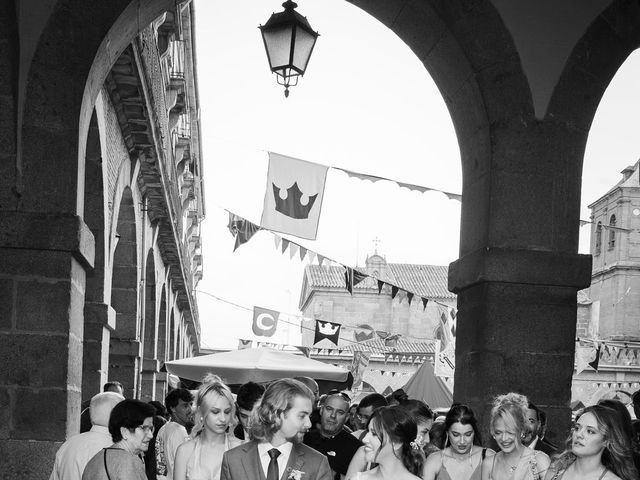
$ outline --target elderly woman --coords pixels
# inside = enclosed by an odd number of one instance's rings
[[[515,392],[496,397],[491,412],[490,431],[501,450],[496,455],[484,458],[482,466],[482,480],[538,480],[544,477],[550,463],[549,457],[541,451],[535,451],[524,445],[522,441],[530,427],[527,421],[528,398]]]
[[[196,403],[198,410],[194,427],[191,432],[191,440],[181,445],[178,449],[176,455],[173,480],[220,480],[222,460],[224,452],[236,446],[240,445],[241,441],[228,432],[233,431],[233,422],[235,418],[235,403],[230,389],[216,375],[209,375],[205,379],[198,392]]]
[[[112,410],[109,421],[109,431],[114,442],[112,446],[101,450],[88,463],[83,473],[82,480],[146,480],[145,469],[141,456],[148,448],[154,432],[153,419],[155,412],[154,407],[138,400],[126,399],[116,405]]]
[[[585,408],[577,419],[572,429],[572,433],[567,442],[567,450],[554,461],[548,471],[545,480],[584,480],[588,479],[609,480],[637,480],[640,476],[633,462],[631,439],[616,410],[603,405],[596,405]]]

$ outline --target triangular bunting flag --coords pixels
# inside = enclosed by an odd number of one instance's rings
[[[378,289],[378,293],[380,296],[381,292],[381,291],[384,285],[384,282],[381,280],[377,280]]]
[[[414,296],[414,294],[410,292],[407,292],[407,298],[409,305],[411,305],[412,300]]]
[[[589,366],[591,366],[594,370],[598,371],[598,369],[600,357],[601,346],[598,346],[596,349],[595,359],[591,362],[589,362]]]
[[[345,267],[345,279],[346,289],[352,294],[354,286],[363,281],[367,276],[367,275],[360,272],[349,267]]]
[[[261,229],[260,226],[256,225],[241,217],[230,212],[229,213],[229,219],[228,228],[235,237],[234,251],[241,245],[247,242]]]
[[[290,255],[290,259],[294,259],[293,258],[298,252],[299,246],[295,243],[291,242],[289,247]]]
[[[308,252],[309,263],[312,264],[313,264],[316,258],[316,253],[310,250]]]
[[[282,238],[282,246],[281,250],[283,254],[284,254],[288,247],[290,243],[290,241],[284,238]]]
[[[326,258],[319,254],[317,254],[318,263],[321,267],[322,266],[325,259]]]
[[[338,346],[341,324],[318,320],[316,320],[315,332],[314,341],[314,345],[326,338],[337,346]]]
[[[392,285],[391,296],[392,299],[394,299],[397,294],[399,290],[400,289],[396,286]]]
[[[278,250],[280,249],[280,245],[282,240],[282,237],[274,233],[274,238],[276,249]]]
[[[302,261],[304,261],[305,255],[306,257],[307,250],[305,247],[301,246],[299,247],[300,259]]]
[[[425,298],[426,297],[421,297],[421,299],[423,306],[423,311],[425,310],[428,303],[429,299]]]

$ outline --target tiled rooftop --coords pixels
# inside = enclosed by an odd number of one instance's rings
[[[448,267],[435,265],[405,264],[388,263],[387,266],[390,271],[388,277],[382,277],[381,280],[386,281],[416,295],[428,298],[439,298],[454,299],[455,295],[447,290],[447,283]],[[345,288],[344,268],[339,266],[332,266],[308,265],[305,270],[310,288],[316,287],[335,288]],[[368,277],[363,281],[355,286],[356,290],[377,289],[377,282],[374,278]]]

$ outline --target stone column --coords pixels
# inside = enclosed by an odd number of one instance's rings
[[[109,359],[109,348],[111,332],[115,330],[116,312],[111,306],[100,303],[86,303],[84,310],[85,319],[84,336],[83,367],[82,396],[83,401],[91,399],[93,395],[102,391],[102,386],[108,381]]]
[[[156,376],[159,371],[159,363],[157,359],[145,358],[143,360],[142,371],[141,400],[146,402],[157,399],[156,396]]]
[[[512,391],[525,394],[548,414],[549,440],[561,446],[570,420],[570,405],[577,311],[576,292],[590,283],[591,257],[587,255],[529,251],[512,249],[488,249],[464,257],[450,265],[450,289],[458,294],[455,389],[454,398],[470,405],[483,421],[483,436],[488,439],[488,426],[492,397]]]
[[[81,398],[83,319],[85,270],[93,264],[93,237],[79,216],[0,211],[0,333],[0,454],[3,478],[48,478],[51,462],[59,445],[66,437],[79,432]],[[25,470],[24,458],[38,458],[43,460],[33,463]]]

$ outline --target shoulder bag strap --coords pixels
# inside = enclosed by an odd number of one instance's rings
[[[107,448],[103,449],[103,456],[105,472],[107,476],[108,480],[111,480],[108,469],[106,456],[107,454]]]

